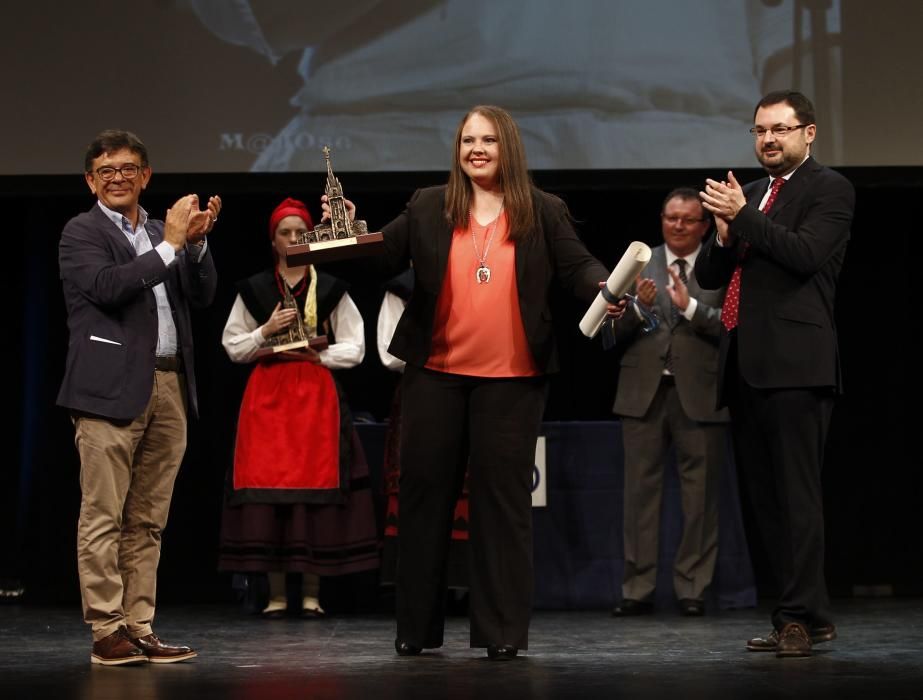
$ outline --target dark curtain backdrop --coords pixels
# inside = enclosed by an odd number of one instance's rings
[[[897,592],[919,592],[922,573],[917,509],[921,491],[919,460],[910,449],[919,382],[911,358],[920,311],[915,297],[918,263],[911,255],[910,238],[918,234],[923,168],[843,169],[857,187],[857,212],[838,297],[838,326],[847,392],[835,414],[825,471],[829,581],[834,593],[849,594],[856,585],[891,584]],[[7,416],[5,422],[7,453],[0,476],[0,524],[5,535],[0,546],[0,577],[23,580],[33,601],[75,601],[79,599],[74,549],[79,500],[78,464],[69,417],[53,404],[63,371],[67,339],[64,305],[57,270],[57,243],[66,220],[95,203],[78,173],[72,176],[0,178],[0,200],[5,220],[3,253],[9,277],[5,323]],[[236,415],[248,369],[231,365],[220,346],[220,335],[235,294],[234,282],[270,264],[267,224],[269,211],[285,196],[303,197],[317,218],[324,178],[313,174],[163,175],[156,172],[141,202],[158,219],[179,195],[221,193],[226,204],[210,243],[221,280],[214,305],[194,318],[202,419],[190,425],[189,447],[176,487],[170,521],[165,533],[160,580],[161,601],[220,600],[229,596],[228,579],[214,571],[224,475],[231,459]],[[699,186],[711,172],[683,171],[537,172],[538,185],[565,198],[587,247],[611,268],[632,239],[658,244],[661,198],[676,185]],[[617,381],[616,359],[576,330],[583,307],[562,293],[554,306],[563,370],[552,384],[546,420],[607,420]],[[375,283],[351,291],[366,321],[368,347],[364,364],[341,375],[353,410],[379,420],[386,416],[395,378],[379,366],[373,333],[382,291]],[[416,187],[444,182],[442,173],[339,174],[347,193],[374,231],[396,215]],[[753,170],[737,173],[743,182],[761,175]]]

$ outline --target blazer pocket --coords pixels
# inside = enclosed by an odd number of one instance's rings
[[[104,342],[88,339],[81,345],[76,355],[73,373],[78,391],[84,394],[104,399],[116,399],[124,392],[126,379],[125,375],[126,355],[126,348],[116,341]]]
[[[120,342],[106,338],[94,335],[90,335],[89,338],[90,341],[96,342],[113,345],[119,346],[123,345]]]

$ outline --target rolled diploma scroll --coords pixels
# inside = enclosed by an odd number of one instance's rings
[[[613,297],[620,298],[629,289],[636,278],[649,262],[652,254],[651,249],[643,242],[633,241],[628,247],[617,265],[606,282],[606,287]],[[606,316],[608,302],[600,292],[589,307],[579,325],[580,330],[586,337],[593,338],[598,332]]]

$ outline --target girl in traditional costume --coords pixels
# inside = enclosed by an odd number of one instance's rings
[[[238,283],[238,294],[223,332],[222,343],[232,362],[255,363],[243,396],[239,417],[233,469],[222,525],[219,569],[243,573],[266,572],[269,583],[269,602],[261,611],[268,618],[287,614],[286,573],[302,573],[301,615],[323,616],[318,594],[320,577],[348,574],[377,568],[379,550],[367,466],[345,400],[331,370],[346,369],[361,363],[365,350],[363,321],[345,283],[310,266],[288,267],[285,249],[314,224],[303,202],[287,198],[273,212],[268,226],[276,265]],[[273,352],[274,337],[298,327],[308,339],[327,335],[327,349],[304,348]]]

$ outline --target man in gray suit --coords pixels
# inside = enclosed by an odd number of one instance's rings
[[[727,410],[715,410],[716,376],[723,290],[704,291],[696,282],[693,269],[703,237],[711,226],[695,189],[679,187],[665,197],[661,216],[664,244],[655,248],[644,278],[636,284],[638,299],[660,319],[657,329],[645,333],[637,313],[629,308],[613,325],[616,345],[624,347],[614,411],[622,420],[625,456],[623,601],[612,611],[616,617],[651,613],[657,571],[658,537],[665,459],[671,445],[675,448],[681,489],[684,530],[674,563],[674,588],[683,615],[703,615],[705,592],[711,582],[717,557],[719,479],[726,457]]]

